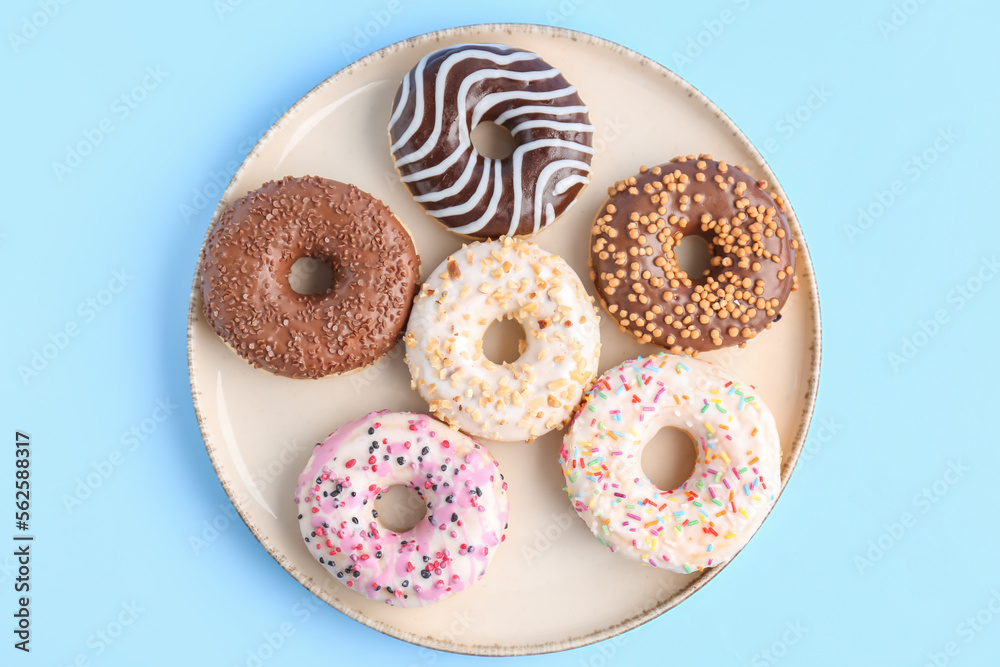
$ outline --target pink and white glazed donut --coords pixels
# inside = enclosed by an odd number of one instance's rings
[[[413,607],[431,604],[471,586],[482,577],[504,536],[508,515],[507,486],[492,455],[475,440],[426,415],[380,411],[345,424],[316,447],[299,479],[295,497],[303,540],[313,557],[344,585],[370,598],[394,606]],[[427,514],[412,530],[399,534],[381,526],[373,504],[382,492],[393,485],[409,486],[427,503]]]
[[[598,378],[572,423],[561,448],[560,460],[572,504],[599,541],[616,553],[652,566],[686,573],[727,562],[748,542],[773,506],[780,487],[780,442],[775,420],[753,386],[741,382],[720,366],[688,357],[663,353],[626,362]],[[641,470],[642,447],[664,426],[687,431],[695,442],[697,458],[693,473],[677,490],[658,489]]]

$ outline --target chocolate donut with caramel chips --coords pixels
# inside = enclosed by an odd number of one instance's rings
[[[391,349],[402,335],[419,281],[419,258],[409,232],[384,204],[354,186],[314,176],[273,181],[237,200],[224,212],[206,243],[200,269],[204,314],[216,333],[249,364],[275,374],[295,378],[315,378],[352,373],[374,363]],[[288,281],[292,265],[304,256],[325,262],[333,271],[333,285],[322,294],[299,294]]]
[[[630,332],[643,343],[656,343],[672,352],[692,354],[733,345],[742,345],[775,322],[790,293],[796,289],[795,250],[798,246],[787,223],[784,198],[767,193],[767,182],[753,180],[744,168],[713,160],[710,155],[691,155],[651,168],[641,167],[640,173],[614,185],[600,211],[591,232],[590,272],[600,300],[622,331]],[[700,276],[689,276],[678,264],[675,248],[688,234],[706,240],[711,254],[710,267]]]

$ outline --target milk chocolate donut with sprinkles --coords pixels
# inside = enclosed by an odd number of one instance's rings
[[[294,498],[304,543],[315,559],[342,584],[368,598],[396,606],[409,607],[428,605],[460,592],[481,579],[504,537],[508,516],[507,486],[492,455],[476,441],[425,415],[381,411],[348,422],[316,447],[299,478]],[[406,485],[426,501],[427,515],[410,530],[400,534],[381,526],[374,504],[383,491],[393,485]]]
[[[273,181],[237,200],[225,211],[207,240],[200,267],[204,314],[216,333],[247,362],[274,374],[295,378],[317,378],[354,372],[374,363],[395,345],[403,331],[419,281],[419,258],[408,231],[384,204],[354,186],[314,176]],[[306,295],[295,292],[288,283],[291,266],[303,256],[325,261],[334,271],[333,286],[324,293]]]
[[[612,186],[592,228],[590,268],[600,300],[622,330],[630,332],[643,343],[653,343],[676,353],[695,353],[733,345],[743,346],[778,319],[789,294],[796,289],[795,250],[798,246],[788,226],[783,197],[768,194],[766,181],[754,181],[744,168],[713,160],[710,155],[689,156],[647,169]],[[710,267],[700,276],[689,276],[678,264],[674,248],[688,234],[706,240],[711,254]]]

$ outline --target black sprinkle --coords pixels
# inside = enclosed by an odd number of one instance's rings
[[[424,446],[420,453],[424,456],[428,455],[430,452],[430,451],[429,447]]]
[[[458,521],[458,517],[457,513],[453,513],[451,516],[451,520],[452,522],[456,522]]]
[[[427,570],[421,570],[421,574],[422,578],[426,579],[430,579],[431,573]]]
[[[399,456],[396,460],[398,465],[402,465],[405,463],[405,459],[403,456]]]
[[[358,518],[356,517],[352,517],[352,522],[355,524],[359,524]]]
[[[375,431],[374,427],[370,427],[368,430],[368,434],[371,435],[372,435],[376,432]]]

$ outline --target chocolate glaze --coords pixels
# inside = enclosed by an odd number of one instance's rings
[[[429,214],[457,233],[479,239],[531,235],[552,222],[572,204],[589,180],[593,131],[586,108],[575,89],[553,68],[534,53],[495,44],[465,44],[434,51],[419,62],[405,77],[396,93],[389,129],[395,163],[405,185]],[[498,161],[486,158],[477,152],[467,136],[479,122],[494,121],[512,132],[517,145],[513,155]],[[439,166],[440,173],[419,173]],[[436,101],[438,86],[442,93],[440,106]],[[544,171],[547,167],[561,160],[568,161]],[[476,80],[490,70],[494,73]]]
[[[705,156],[685,156],[642,172],[610,189],[611,194],[601,208],[591,233],[591,275],[601,300],[623,331],[632,332],[641,342],[652,342],[676,353],[704,351],[736,344],[743,345],[774,322],[796,283],[794,269],[796,241],[790,235],[783,199],[766,193],[766,182],[756,182],[741,169]],[[711,267],[702,276],[691,278],[677,264],[674,248],[685,235],[696,235],[707,241],[711,254]]]
[[[230,205],[207,240],[201,264],[201,283],[205,317],[222,339],[252,365],[279,375],[296,378],[315,378],[357,370],[376,361],[396,344],[403,331],[419,279],[419,259],[409,233],[384,204],[352,185],[313,176],[272,181]],[[323,261],[333,269],[333,286],[324,294],[303,295],[292,290],[288,278],[293,263],[304,256]]]

